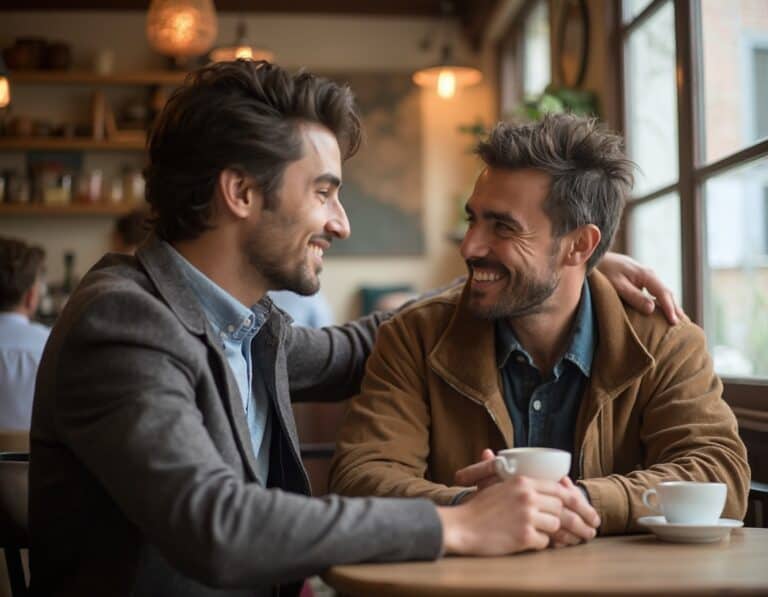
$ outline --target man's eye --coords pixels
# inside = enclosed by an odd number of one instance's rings
[[[319,195],[324,199],[322,200],[326,200],[329,198],[330,194],[330,190],[326,189],[320,189],[316,191],[318,195]]]
[[[501,222],[497,222],[495,225],[496,230],[501,233],[508,234],[514,233],[515,231],[513,228],[508,225]]]

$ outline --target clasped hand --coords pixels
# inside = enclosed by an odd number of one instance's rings
[[[527,543],[521,549],[542,549],[548,546],[559,547],[574,545],[593,539],[600,524],[600,518],[583,493],[569,478],[565,477],[558,482],[519,477],[504,482],[500,479],[494,468],[494,453],[490,450],[484,450],[480,462],[456,471],[455,480],[457,485],[476,486],[478,490],[467,494],[462,503],[481,501],[499,516],[513,517],[518,526],[514,528]],[[507,492],[511,500],[505,499],[500,509],[496,493]],[[497,485],[508,485],[504,489],[500,488],[488,491]]]

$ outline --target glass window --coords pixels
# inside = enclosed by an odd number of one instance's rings
[[[525,22],[523,40],[524,47],[523,52],[523,90],[525,99],[539,96],[551,81],[550,32],[548,5],[546,1],[538,1],[533,7]]]
[[[704,186],[706,224],[704,273],[705,325],[716,368],[719,374],[742,377],[768,377],[768,157],[709,179]]]
[[[678,168],[677,94],[676,89],[674,7],[672,2],[668,2],[635,30],[630,33],[626,48],[626,100],[628,148],[630,156],[639,166],[634,193],[639,196],[677,181]]]
[[[700,0],[700,21],[702,46],[701,63],[704,122],[704,155],[707,162],[714,161],[739,150],[768,135],[768,5],[765,0]]]
[[[623,4],[624,19],[625,23],[632,20],[636,17],[651,4],[652,0],[626,0]]]
[[[679,197],[675,192],[632,207],[629,215],[631,244],[630,251],[634,258],[655,270],[662,280],[673,292],[679,304],[682,296],[681,234]]]

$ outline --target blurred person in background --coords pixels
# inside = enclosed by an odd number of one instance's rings
[[[307,296],[298,294],[289,290],[281,290],[277,291],[270,291],[268,295],[275,305],[291,316],[294,325],[317,328],[333,325],[334,320],[331,308],[321,291]]]
[[[28,245],[20,240],[0,238],[0,429],[29,430],[30,424],[36,374],[43,349],[49,334],[49,328],[31,321],[37,309],[41,293],[41,275],[45,253],[41,248]]]

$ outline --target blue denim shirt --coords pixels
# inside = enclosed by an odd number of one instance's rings
[[[257,475],[259,482],[266,486],[269,470],[271,434],[270,407],[266,385],[262,379],[253,380],[253,367],[252,342],[267,319],[268,313],[264,307],[258,304],[248,308],[216,284],[196,268],[177,252],[173,249],[173,253],[191,288],[199,300],[208,321],[221,341],[221,346],[239,389],[253,448],[257,461]],[[254,392],[254,382],[262,385],[259,391]]]
[[[514,428],[515,436],[515,447],[549,447],[574,452],[574,430],[581,400],[590,373],[597,340],[596,320],[593,312],[589,287],[585,281],[568,348],[554,367],[550,379],[544,379],[529,354],[518,341],[512,329],[504,319],[496,322],[496,346],[497,364],[502,374],[504,397]]]

